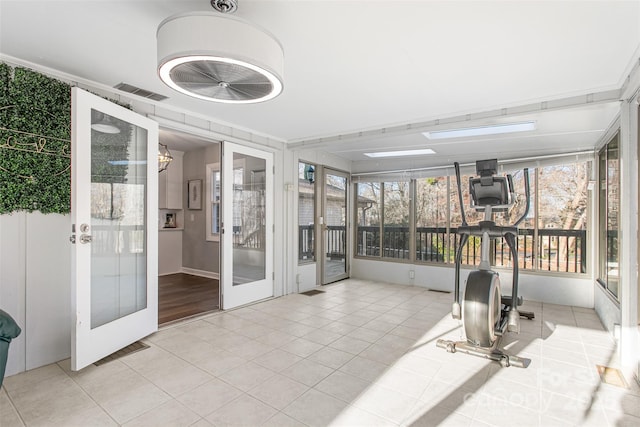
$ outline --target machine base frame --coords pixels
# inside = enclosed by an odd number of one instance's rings
[[[447,352],[452,353],[459,352],[499,362],[503,368],[512,366],[522,368],[527,368],[532,360],[509,354],[499,348],[500,339],[497,339],[491,347],[481,347],[472,345],[465,341],[455,341],[439,339],[436,344],[437,347],[445,349]]]

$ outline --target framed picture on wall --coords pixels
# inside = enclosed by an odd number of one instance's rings
[[[202,210],[202,180],[188,180],[188,209],[193,210]]]
[[[175,214],[173,213],[167,213],[165,216],[165,221],[164,228],[176,228]]]

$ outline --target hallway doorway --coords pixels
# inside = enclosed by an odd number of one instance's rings
[[[214,311],[219,309],[219,280],[181,273],[176,273],[158,277],[158,324],[161,325],[177,320]]]

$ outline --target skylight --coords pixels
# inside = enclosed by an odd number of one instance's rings
[[[424,136],[429,139],[441,139],[491,135],[511,133],[518,132],[531,131],[536,129],[536,121],[527,121],[525,122],[511,123],[464,128],[444,130],[423,132]]]
[[[422,155],[435,154],[435,151],[431,149],[418,149],[414,150],[390,151],[383,152],[379,152],[363,153],[365,155],[372,158],[395,157]]]

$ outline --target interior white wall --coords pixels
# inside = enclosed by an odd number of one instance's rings
[[[178,273],[182,272],[182,240],[183,242],[182,230],[178,229],[158,230],[158,272],[159,276]]]
[[[71,254],[72,246],[69,240],[71,232],[71,217],[67,215],[44,215],[38,212],[27,214],[27,240],[26,255],[27,259],[26,294],[27,309],[26,328],[26,370],[31,369],[70,357],[71,343]]]
[[[296,281],[297,283],[297,292],[305,292],[314,289],[318,285],[317,270],[317,263],[313,262],[311,263],[301,264],[297,265]]]
[[[6,375],[10,375],[70,357],[71,310],[70,291],[71,265],[71,245],[69,241],[71,221],[68,215],[17,212],[11,215],[0,215],[0,307],[13,317],[22,329],[21,335],[10,344]]]
[[[274,254],[273,259],[274,267],[274,296],[280,296],[292,292],[290,288],[292,283],[294,283],[289,266],[291,262],[291,255],[287,255],[287,251],[278,248],[285,248],[288,243],[287,237],[292,223],[289,205],[289,192],[285,191],[285,172],[287,168],[291,168],[291,164],[285,164],[285,159],[284,150],[279,150],[269,149],[273,154],[274,177],[273,181],[274,189],[274,225],[273,229],[274,233]],[[266,147],[253,146],[264,151]]]
[[[353,258],[352,263],[351,277],[361,279],[386,282],[405,285],[414,285],[442,291],[454,291],[454,268],[450,266],[420,265],[406,263],[378,261],[359,258]],[[520,271],[519,294],[526,300],[590,308],[594,306],[593,282],[590,277],[553,276],[544,274],[530,274]],[[498,270],[500,275],[502,290],[503,294],[510,294],[512,275],[509,270]],[[473,269],[462,268],[460,277],[462,290],[469,272]],[[410,279],[410,271],[414,272],[416,278]]]
[[[203,275],[207,277],[220,277],[220,241],[206,241],[206,232],[207,210],[203,200],[202,210],[188,210],[188,197],[187,184],[189,180],[202,180],[203,192],[206,187],[207,178],[206,173],[206,165],[212,163],[220,163],[220,144],[213,141],[209,146],[197,150],[186,152],[183,157],[183,175],[181,179],[182,189],[182,205],[184,218],[183,225],[183,230],[180,234],[182,238],[182,249],[180,262],[183,271],[192,274]]]
[[[283,162],[282,169],[283,208],[284,234],[282,237],[284,246],[282,263],[283,273],[283,280],[282,293],[285,294],[295,293],[299,290],[296,270],[297,264],[297,233],[295,225],[297,224],[297,183],[297,176],[298,170],[297,163],[294,159],[294,153],[290,150],[284,150],[282,157]],[[278,262],[278,254],[276,253],[274,257],[274,263]]]
[[[10,343],[6,372],[7,376],[24,371],[26,366],[26,342],[25,335],[26,311],[26,213],[18,212],[11,215],[0,215],[0,308],[9,314],[23,330],[21,334]]]

